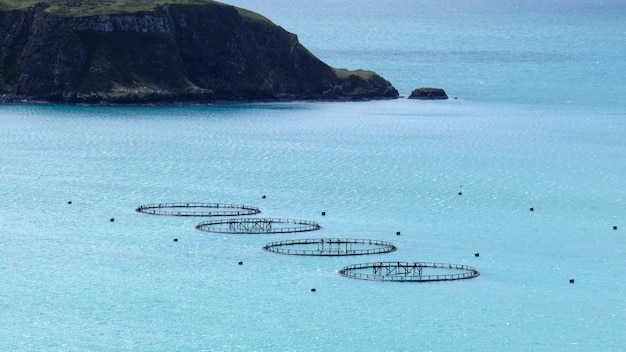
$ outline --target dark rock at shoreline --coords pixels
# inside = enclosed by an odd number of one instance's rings
[[[448,97],[444,90],[440,88],[435,88],[426,87],[422,88],[418,88],[414,90],[408,98],[409,99],[435,100],[440,99],[448,99]]]
[[[0,11],[0,101],[35,101],[98,104],[153,104],[307,100],[348,101],[398,98],[398,92],[389,82],[374,72],[359,70],[354,71],[332,68],[310,53],[298,40],[297,36],[276,25],[266,18],[253,12],[212,1],[199,1],[193,4],[173,4],[135,13],[103,14],[72,16],[47,11],[50,4],[43,1],[37,5],[23,9],[4,9]],[[72,9],[87,5],[80,1],[70,1]]]

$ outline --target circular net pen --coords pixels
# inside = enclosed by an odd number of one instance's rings
[[[440,263],[418,262],[375,262],[373,263],[356,264],[347,266],[340,270],[339,274],[345,277],[366,280],[406,282],[419,282],[448,281],[475,278],[481,275],[476,269],[470,266],[464,265]]]
[[[226,219],[203,222],[197,225],[196,229],[207,232],[235,234],[262,234],[289,233],[313,231],[321,229],[321,226],[315,222],[306,220],[267,218],[235,218],[233,219]]]
[[[360,239],[319,238],[321,239],[305,239],[278,241],[269,243],[264,246],[263,250],[270,252],[282,254],[308,256],[346,256],[365,255],[385,253],[396,251],[397,247],[390,242],[374,240]]]
[[[193,216],[202,217],[225,216],[241,216],[257,214],[261,212],[258,208],[245,205],[238,205],[219,203],[160,203],[158,204],[147,204],[139,206],[136,210],[138,212],[154,215],[169,216]]]

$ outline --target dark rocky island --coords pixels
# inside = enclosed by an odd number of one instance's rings
[[[444,90],[440,88],[435,88],[426,87],[422,88],[418,88],[414,90],[408,98],[409,99],[435,100],[440,99],[448,99],[448,97]]]
[[[250,11],[208,0],[41,0],[0,0],[0,101],[40,101],[97,104],[148,104],[308,100],[347,101],[398,98],[398,92],[388,81],[372,71],[337,69],[329,66],[318,59],[299,43],[297,36],[276,25],[266,18]]]

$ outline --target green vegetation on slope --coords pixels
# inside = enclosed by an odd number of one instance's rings
[[[199,5],[214,2],[211,0],[0,0],[0,10],[16,10],[29,8],[37,4],[45,3],[50,5],[46,10],[48,13],[59,16],[76,17],[80,17],[107,14],[133,13],[150,11],[160,6],[167,5]]]
[[[357,69],[359,70],[350,70],[342,68],[332,68],[339,79],[347,79],[351,77],[351,76],[355,76],[360,78],[364,80],[367,80],[376,75],[376,73],[372,71]]]
[[[0,0],[0,11],[22,10],[38,5],[47,4],[46,12],[52,15],[64,17],[83,17],[101,15],[108,15],[150,12],[162,6],[177,5],[198,5],[215,4],[227,6],[235,8],[241,16],[250,20],[274,24],[269,19],[257,13],[244,9],[211,0]]]

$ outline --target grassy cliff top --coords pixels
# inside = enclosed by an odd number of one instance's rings
[[[200,5],[214,3],[219,4],[221,3],[210,0],[0,0],[0,10],[17,10],[29,8],[35,5],[44,3],[49,5],[45,12],[59,16],[74,17],[79,17],[110,14],[116,14],[146,12],[151,11],[158,7],[166,5]],[[263,17],[242,9],[237,10],[250,17]]]
[[[338,78],[342,79],[346,79],[350,77],[351,76],[356,76],[362,79],[367,80],[376,75],[376,73],[372,71],[362,70],[361,69],[355,70],[350,70],[343,68],[333,68],[334,71]]]

